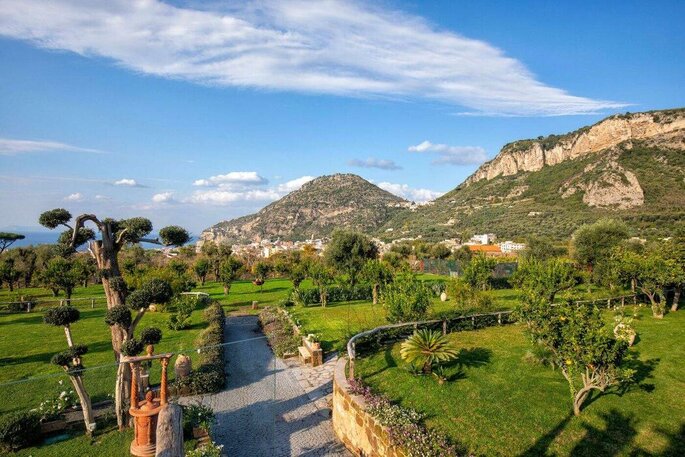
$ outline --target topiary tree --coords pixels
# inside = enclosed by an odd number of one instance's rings
[[[71,325],[80,319],[80,312],[75,308],[67,305],[48,309],[44,315],[44,323],[58,327],[63,327],[67,342],[68,350],[56,354],[51,358],[51,363],[62,367],[69,376],[71,382],[79,398],[82,409],[83,417],[87,434],[90,435],[95,429],[96,424],[93,417],[91,400],[83,382],[82,375],[84,368],[82,362],[82,356],[86,354],[88,349],[86,345],[74,345],[71,329]]]
[[[456,359],[458,352],[453,343],[441,332],[428,329],[422,329],[416,331],[401,344],[400,354],[403,360],[413,365],[416,363],[422,367],[421,369],[424,374],[430,374],[434,365],[447,362]]]
[[[10,246],[14,243],[19,240],[25,239],[25,235],[15,233],[7,232],[0,232],[0,255]]]
[[[346,274],[352,287],[356,285],[360,274],[366,262],[371,259],[376,259],[378,256],[378,248],[369,237],[361,233],[346,231],[337,231],[332,234],[331,240],[327,246],[324,255],[327,263],[341,273]]]
[[[552,306],[545,298],[525,296],[517,311],[518,316],[527,324],[533,343],[548,351],[569,384],[573,405],[574,414],[579,415],[583,404],[587,399],[592,391],[605,392],[608,388],[627,382],[633,374],[633,370],[621,368],[621,364],[627,352],[628,346],[625,341],[616,339],[607,327],[598,308],[582,305],[576,305],[570,301]]]
[[[362,271],[362,278],[372,284],[372,302],[375,306],[378,302],[379,293],[380,289],[389,283],[393,281],[393,275],[391,270],[387,264],[383,261],[374,259],[367,261]]]
[[[150,220],[138,217],[120,220],[108,219],[99,219],[95,214],[81,214],[73,220],[70,211],[59,208],[42,213],[39,218],[39,224],[51,229],[62,226],[67,229],[61,234],[59,241],[64,248],[71,251],[88,242],[88,251],[96,261],[106,297],[109,310],[126,304],[127,289],[119,267],[118,254],[126,244],[145,242],[168,246],[180,246],[189,241],[190,237],[187,231],[177,226],[166,227],[161,230],[159,238],[146,238],[154,228]],[[127,364],[120,364],[115,393],[115,408],[118,424],[120,429],[126,426],[127,409],[126,402],[130,398],[129,387],[130,370]],[[121,358],[121,346],[128,336],[127,328],[114,324],[111,328],[111,339],[116,362]],[[95,239],[95,231],[86,227],[86,223],[92,224],[99,233],[99,239]]]
[[[408,271],[404,271],[397,274],[393,282],[387,286],[383,292],[384,306],[386,309],[386,316],[387,320],[393,323],[422,320],[426,316],[430,303],[431,292],[422,282],[417,280],[412,273]]]
[[[221,264],[219,272],[219,277],[222,283],[223,283],[224,295],[228,295],[233,282],[239,278],[244,266],[244,264],[237,258],[231,255]]]

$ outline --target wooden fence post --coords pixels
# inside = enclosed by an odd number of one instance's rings
[[[502,314],[500,313],[497,314],[498,318],[498,325],[501,325],[502,323]]]
[[[95,299],[93,298],[91,298],[91,309],[94,309],[95,303]]]
[[[621,306],[625,306],[625,296],[622,296],[621,299]]]
[[[446,335],[447,333],[447,321],[445,320],[443,320],[442,325],[442,331],[443,335]]]
[[[611,307],[611,301],[610,297],[607,301],[607,309],[610,309]]]

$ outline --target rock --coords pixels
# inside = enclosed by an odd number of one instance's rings
[[[440,300],[443,302],[447,301],[448,298],[446,293],[444,292],[443,291],[440,295]]]
[[[174,404],[168,404],[163,407],[159,413],[156,435],[156,450],[155,457],[183,457],[184,453],[183,438],[182,411],[181,406]]]
[[[484,164],[465,181],[466,186],[484,179],[490,180],[498,176],[508,176],[527,171],[537,171],[548,165],[553,165],[607,149],[626,141],[650,139],[656,136],[673,137],[669,142],[674,146],[683,146],[682,133],[685,129],[685,111],[679,110],[674,112],[639,113],[630,115],[614,115],[590,127],[584,128],[568,134],[536,140],[523,140],[506,145],[494,159]]]

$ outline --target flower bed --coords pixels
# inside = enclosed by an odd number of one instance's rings
[[[300,337],[295,331],[292,323],[287,316],[281,313],[276,309],[266,308],[259,313],[259,322],[262,329],[268,340],[269,344],[276,356],[281,357],[285,354],[292,353],[297,353],[298,346],[300,345]]]

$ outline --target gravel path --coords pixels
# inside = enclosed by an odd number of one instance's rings
[[[264,338],[254,339],[263,335],[258,326],[256,316],[227,317],[226,330],[226,342],[252,340],[226,346],[228,380],[227,389],[218,394],[206,397],[202,401],[215,411],[217,422],[213,432],[215,441],[224,445],[223,453],[230,457],[252,456],[350,456],[347,450],[337,441],[332,428],[329,410],[317,408],[294,377],[291,369],[273,355]]]

